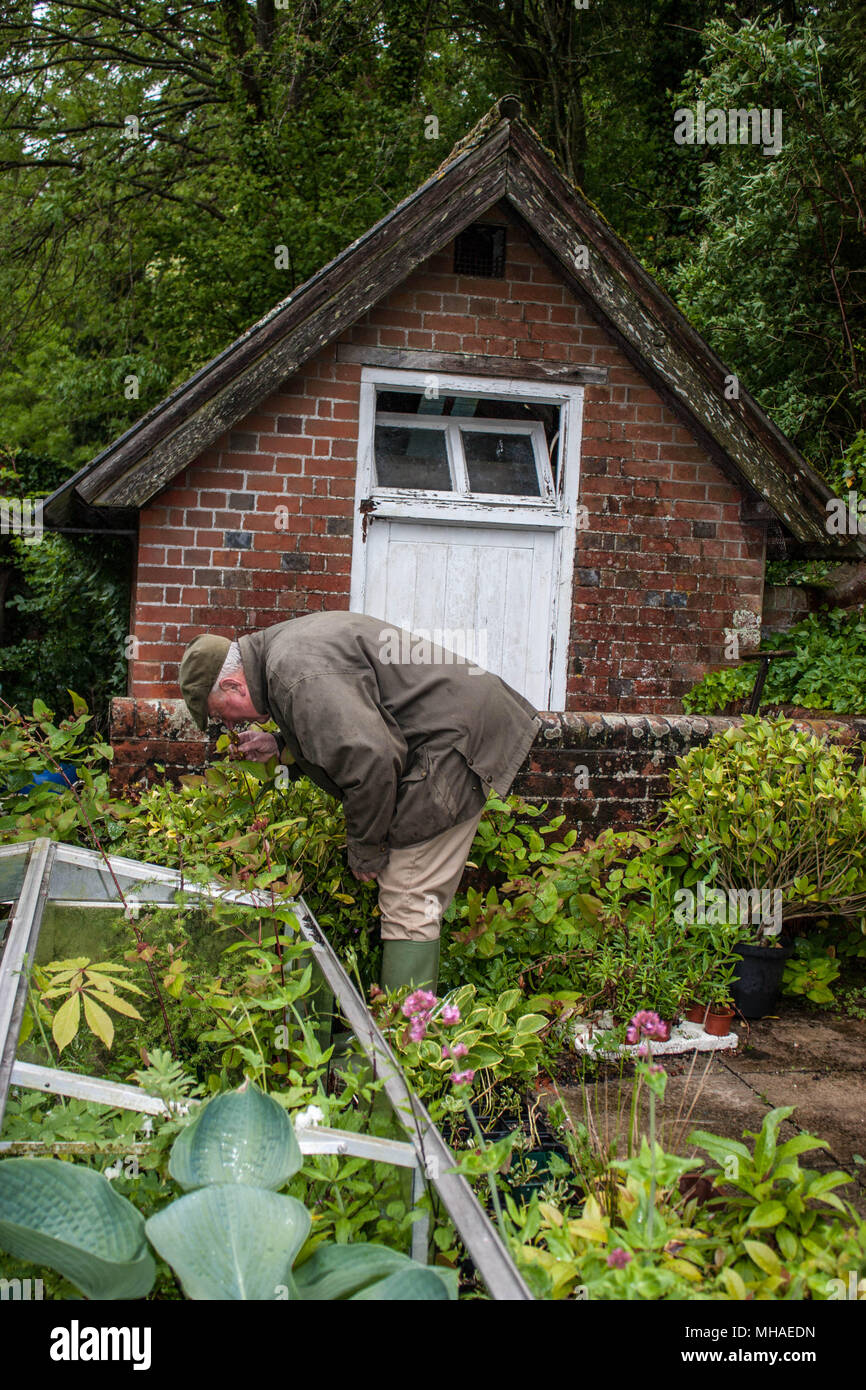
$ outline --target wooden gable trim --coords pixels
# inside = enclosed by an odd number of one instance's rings
[[[435,372],[504,378],[519,378],[529,381],[561,382],[567,384],[606,384],[609,374],[607,367],[580,366],[570,362],[542,359],[535,361],[502,356],[375,347],[340,343],[337,347],[337,361],[392,369]]]
[[[448,241],[504,194],[508,127],[505,122],[487,141],[471,150],[438,180],[432,180],[326,268],[270,317],[260,322],[150,417],[134,435],[123,440],[78,483],[83,499],[100,505],[143,506],[193,458],[250,411],[308,359],[394,289],[439,246]]]
[[[724,399],[725,367],[599,214],[560,173],[511,98],[504,98],[476,126],[426,183],[138,422],[47,500],[45,516],[50,526],[83,511],[125,517],[145,504],[198,455],[272,393],[305,362],[406,279],[416,267],[503,196],[519,216],[533,242],[636,369],[641,372],[724,472],[743,490],[746,512],[759,497],[798,541],[825,553],[866,552],[866,540],[833,541],[822,528],[829,488],[742,387],[738,401]],[[442,361],[431,370],[469,370],[468,354],[431,354]],[[500,359],[481,358],[470,369],[500,375]],[[589,380],[590,369],[571,365],[574,380]],[[588,268],[582,269],[575,252],[591,247]],[[537,363],[545,378],[566,364]],[[364,361],[374,364],[373,349],[365,349]]]
[[[815,513],[798,499],[793,484],[804,491],[820,515],[831,490],[775,428],[743,388],[738,401],[723,398],[726,369],[670,301],[650,279],[598,215],[577,195],[546,159],[542,165],[537,147],[518,126],[512,132],[512,148],[509,152],[506,197],[552,254],[555,262],[573,290],[638,369],[649,378],[667,404],[674,408],[730,477],[732,459],[738,471],[763,497],[798,540],[828,545],[828,537]],[[795,464],[792,478],[777,458],[777,439],[784,443],[786,464]],[[585,247],[589,250],[586,270],[578,253]],[[702,407],[697,414],[687,402]]]

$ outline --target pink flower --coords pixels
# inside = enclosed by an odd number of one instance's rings
[[[450,1079],[456,1085],[471,1085],[474,1080],[475,1072],[471,1069],[461,1072],[456,1072],[452,1073]]]
[[[427,1012],[433,1008],[437,1001],[437,996],[426,990],[418,989],[408,995],[402,1006],[403,1015],[408,1017]]]
[[[664,1075],[664,1069],[661,1065],[655,1064],[651,1064],[648,1070],[650,1075]]]
[[[617,1247],[608,1254],[607,1259],[608,1267],[622,1269],[633,1259],[631,1254],[622,1247]]]
[[[453,1005],[445,1005],[441,1012],[441,1018],[443,1023],[447,1025],[451,1025],[459,1023],[460,1019],[460,1009]]]
[[[654,1011],[640,1010],[631,1018],[626,1034],[626,1040],[630,1045],[638,1042],[641,1037],[654,1038],[664,1041],[669,1037],[669,1027]]]
[[[444,1060],[451,1056],[451,1050],[447,1045],[443,1045],[441,1053],[441,1059]]]
[[[412,1019],[409,1030],[410,1039],[414,1042],[420,1042],[425,1038],[427,1030],[427,1015],[419,1014]]]
[[[465,1043],[457,1042],[451,1049],[450,1055],[456,1059],[465,1056],[468,1052],[468,1047]]]

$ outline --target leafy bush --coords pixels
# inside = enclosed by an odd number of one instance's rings
[[[866,709],[866,612],[859,608],[850,610],[840,609],[811,613],[784,633],[767,633],[762,642],[762,649],[769,651],[794,648],[794,656],[771,661],[761,700],[761,706],[787,704],[839,713],[857,713]],[[748,697],[754,685],[756,669],[751,663],[710,672],[682,698],[686,712],[706,714],[723,711],[730,702]]]
[[[507,1199],[508,1210],[515,1227],[515,1254],[539,1296],[560,1299],[575,1295],[596,1300],[667,1299],[836,1299],[851,1273],[866,1268],[866,1225],[853,1207],[840,1198],[835,1189],[852,1180],[843,1172],[820,1173],[799,1167],[799,1154],[828,1145],[811,1135],[801,1134],[779,1146],[778,1126],[794,1112],[784,1106],[766,1114],[759,1134],[742,1136],[754,1139],[754,1146],[703,1131],[694,1132],[688,1141],[704,1150],[718,1166],[699,1176],[710,1197],[699,1207],[696,1184],[688,1178],[702,1167],[699,1159],[679,1157],[644,1139],[635,1156],[609,1164],[616,1177],[613,1209],[606,1212],[595,1196],[588,1197],[577,1213],[534,1200],[521,1209]]]
[[[114,539],[77,537],[74,544],[64,536],[46,532],[34,545],[12,536],[6,543],[14,571],[10,594],[5,603],[5,635],[0,657],[0,686],[5,701],[29,706],[34,698],[54,703],[57,690],[71,687],[83,693],[105,729],[110,698],[127,692],[126,643],[129,621],[128,547]]]
[[[533,1007],[555,1014],[611,1010],[622,1024],[641,1008],[652,1008],[670,1020],[696,992],[710,1000],[727,995],[734,967],[733,942],[707,930],[686,932],[674,916],[676,892],[699,878],[674,834],[648,831],[615,832],[609,829],[579,851],[565,850],[554,865],[545,864],[482,895],[470,889],[449,911],[452,936],[442,971],[449,982],[472,981],[485,990],[516,987],[536,990]]]
[[[56,723],[52,711],[40,700],[33,701],[32,718],[0,702],[0,841],[13,842],[44,836],[92,846],[94,830],[111,842],[122,834],[121,818],[134,814],[132,807],[110,797],[107,765],[114,751],[95,734],[86,702],[70,690],[73,715]],[[78,780],[74,791],[68,788],[59,792],[56,783],[34,783],[34,776],[48,771],[59,772],[63,763],[74,766]]]
[[[768,721],[746,716],[741,727],[727,729],[713,737],[706,747],[696,747],[677,762],[670,775],[672,792],[663,811],[663,824],[678,835],[684,849],[698,866],[707,866],[722,889],[781,889],[783,918],[826,915],[828,910],[847,916],[861,916],[866,910],[866,770],[849,750],[796,729],[790,720],[780,717]]]

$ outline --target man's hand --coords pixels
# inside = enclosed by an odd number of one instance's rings
[[[265,762],[278,755],[279,747],[276,739],[272,734],[263,732],[259,730],[246,730],[238,735],[237,743],[231,744],[228,750],[229,758],[241,758],[252,761]]]
[[[372,873],[365,873],[353,871],[356,879],[363,882],[372,881],[376,880],[376,874]]]

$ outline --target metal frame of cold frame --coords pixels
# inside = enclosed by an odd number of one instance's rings
[[[0,969],[0,1123],[10,1084],[95,1100],[147,1114],[161,1113],[161,1103],[136,1088],[15,1061],[27,984],[21,965],[34,953],[46,901],[109,907],[119,906],[118,887],[127,905],[175,907],[177,893],[267,908],[271,901],[266,895],[226,890],[217,885],[189,883],[175,870],[40,839],[0,847],[0,877],[8,860],[27,855],[21,887],[13,906]],[[532,1301],[533,1297],[500,1237],[465,1178],[453,1171],[455,1159],[421,1102],[409,1090],[396,1057],[326,939],[302,897],[290,900],[301,933],[384,1090],[409,1143],[320,1128],[303,1133],[303,1153],[345,1153],[413,1168],[412,1200],[416,1203],[428,1179],[432,1183],[493,1300]],[[413,1258],[426,1258],[426,1231],[416,1221],[412,1244]]]

